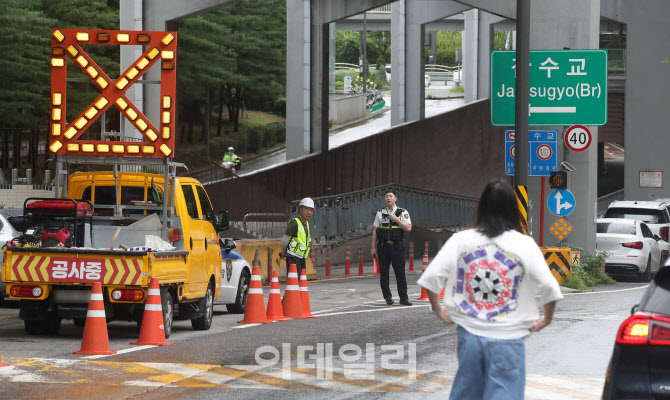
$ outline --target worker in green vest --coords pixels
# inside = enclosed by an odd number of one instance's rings
[[[239,160],[238,156],[234,153],[234,149],[233,147],[229,147],[227,153],[223,156],[222,161],[223,163],[228,162],[232,162],[236,164],[240,161]]]
[[[301,200],[299,204],[299,208],[300,216],[289,220],[285,234],[281,241],[281,247],[282,251],[279,254],[280,258],[286,258],[287,273],[291,264],[295,264],[297,268],[298,279],[300,279],[302,270],[306,268],[306,259],[309,255],[311,243],[311,238],[308,220],[312,217],[314,209],[314,201],[308,197]]]

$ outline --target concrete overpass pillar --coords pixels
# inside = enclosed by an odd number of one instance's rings
[[[498,23],[506,19],[481,10],[466,10],[465,29],[462,42],[464,58],[463,68],[465,96],[466,103],[489,97],[490,61],[490,52],[493,48],[494,42],[494,24]]]
[[[436,0],[414,1],[400,0],[392,5],[392,23],[391,32],[392,48],[391,63],[392,67],[391,94],[391,125],[394,126],[405,122],[425,119],[425,88],[424,83],[425,49],[424,44],[425,24],[430,23],[464,11],[471,7],[450,1]]]
[[[534,0],[531,5],[530,49],[561,49],[565,47],[573,49],[595,49],[599,47],[600,9],[600,0],[568,0],[557,2],[550,0]],[[565,243],[572,243],[594,254],[595,249],[597,186],[597,145],[598,131],[597,127],[588,127],[593,135],[592,145],[584,152],[574,152],[564,147],[562,139],[566,127],[542,127],[542,129],[557,129],[561,135],[559,139],[559,165],[562,160],[567,161],[576,168],[576,172],[569,173],[569,190],[575,195],[576,201],[575,210],[565,218],[573,227],[573,231],[568,237]],[[533,237],[539,241],[541,185],[541,178],[529,177],[528,182],[529,196],[533,200]],[[549,230],[544,230],[545,246],[557,245],[558,241]],[[559,218],[545,208],[545,224],[547,228]],[[547,195],[552,192],[547,182],[545,189]]]

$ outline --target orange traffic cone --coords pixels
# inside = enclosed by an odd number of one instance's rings
[[[259,323],[266,324],[274,322],[272,321],[268,321],[265,310],[265,304],[264,300],[259,266],[255,264],[252,269],[252,274],[245,313],[244,319],[237,323]]]
[[[0,357],[0,367],[4,367],[12,365],[8,363],[3,363],[1,358],[1,354]]]
[[[307,270],[303,269],[300,279],[300,293],[303,316],[307,318],[318,318],[311,314],[310,304],[307,281],[306,276],[306,271]]]
[[[297,319],[304,319],[307,318],[303,315],[302,304],[298,279],[297,274],[297,269],[295,264],[290,264],[289,273],[288,273],[283,302],[284,316],[288,318]]]
[[[94,282],[92,289],[83,336],[81,348],[79,351],[75,351],[74,354],[87,355],[111,355],[116,354],[116,351],[110,351],[107,329],[107,325],[101,286],[100,282]]]
[[[421,289],[421,297],[416,300],[421,301],[428,301],[429,299],[427,295],[427,292],[425,288],[423,286]],[[425,267],[422,272],[422,273],[425,272]]]
[[[164,346],[173,345],[173,342],[166,342],[164,327],[164,322],[162,304],[160,295],[159,280],[152,277],[150,281],[147,300],[145,304],[140,332],[138,341],[130,342],[130,344],[137,345],[149,345]]]
[[[273,275],[271,281],[271,286],[267,309],[266,314],[266,318],[270,321],[287,321],[291,319],[284,317],[283,312],[282,304],[277,271],[273,271]]]

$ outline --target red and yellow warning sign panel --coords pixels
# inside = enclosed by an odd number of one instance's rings
[[[160,157],[174,157],[174,147],[177,32],[88,30],[74,29],[52,29],[52,50],[51,67],[52,75],[51,104],[50,149],[52,153],[66,155],[102,155]],[[144,136],[145,141],[135,142],[82,140],[77,139],[111,106],[116,107]],[[157,128],[125,95],[126,91],[159,60],[161,72],[160,124]],[[111,79],[82,48],[83,44],[90,45],[130,45],[143,46],[147,49],[130,67],[115,80]],[[68,58],[86,75],[100,92],[99,96],[72,121],[66,121],[66,104],[67,70]]]
[[[99,282],[110,285],[138,285],[142,283],[142,258],[88,258],[59,256],[13,255],[11,273],[10,277],[12,281],[62,283],[88,283]]]

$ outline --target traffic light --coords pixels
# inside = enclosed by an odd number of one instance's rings
[[[550,186],[551,188],[562,189],[567,189],[567,172],[565,171],[558,171],[556,172],[551,172],[550,177]]]

